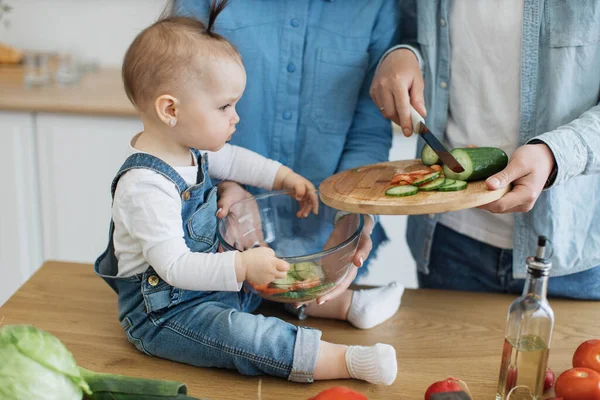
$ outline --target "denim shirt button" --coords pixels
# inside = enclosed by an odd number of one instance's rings
[[[441,82],[440,82],[439,86],[441,87],[439,88],[446,89],[448,86],[447,82],[443,81]]]
[[[292,27],[298,27],[300,25],[300,21],[296,18],[292,18],[294,19],[291,19],[290,23]]]
[[[440,26],[445,27],[446,25],[446,20],[442,18],[440,20]]]
[[[290,120],[292,116],[292,113],[288,111],[287,111],[283,113],[283,116],[282,114],[284,120]]]
[[[182,195],[184,201],[188,201],[190,198],[190,193],[187,191],[185,191]]]
[[[296,67],[293,63],[289,63],[287,67],[287,71],[290,73],[292,73],[296,71]]]
[[[158,282],[159,284],[159,279],[156,275],[152,275],[148,277],[148,283],[153,287],[157,286]]]

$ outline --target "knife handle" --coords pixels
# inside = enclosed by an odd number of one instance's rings
[[[424,125],[425,123],[424,118],[414,109],[412,105],[410,107],[410,112],[413,130],[414,133],[419,133],[417,127],[421,121]]]

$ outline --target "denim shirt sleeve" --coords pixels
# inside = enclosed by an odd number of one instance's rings
[[[385,51],[392,45],[398,41],[399,35],[398,21],[399,17],[399,6],[396,0],[384,2],[378,14],[378,20],[373,29],[369,50],[369,69],[361,87],[359,100],[354,114],[354,118],[346,139],[343,152],[336,171],[342,171],[363,165],[387,161],[392,140],[392,129],[390,121],[384,118],[379,110],[372,100],[369,93],[370,87],[378,62]]]
[[[394,51],[400,49],[408,49],[414,53],[420,65],[421,69],[423,69],[423,60],[418,43],[417,15],[416,4],[416,0],[405,0],[400,1],[399,36],[399,43],[387,50],[380,59],[377,68],[385,58],[387,56]]]
[[[550,188],[578,175],[600,174],[600,102],[598,105],[585,112],[578,118],[569,123],[554,130],[535,137],[531,140],[539,140],[548,145],[554,155],[557,168],[557,174],[555,179]]]

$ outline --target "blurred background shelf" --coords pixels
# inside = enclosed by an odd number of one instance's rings
[[[20,65],[0,65],[0,109],[5,110],[36,112],[45,112],[96,115],[137,117],[137,113],[125,95],[122,84],[120,68],[103,68],[97,71],[85,73],[77,84],[60,84],[52,83],[46,86],[40,86],[26,87],[24,83],[25,68]]]

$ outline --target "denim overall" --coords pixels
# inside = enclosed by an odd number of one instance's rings
[[[197,366],[236,369],[243,375],[257,375],[266,374],[285,378],[298,382],[311,382],[318,354],[321,332],[310,328],[298,327],[276,318],[250,314],[256,310],[261,302],[261,298],[251,293],[198,291],[185,290],[171,286],[149,266],[145,272],[129,277],[117,277],[118,265],[113,244],[114,225],[111,220],[108,248],[95,262],[95,270],[118,294],[119,321],[129,340],[139,350],[147,354]],[[208,174],[208,164],[206,155],[202,156],[197,150],[192,150],[199,166],[196,185],[190,185],[170,166],[156,157],[142,153],[131,155],[122,166],[113,181],[111,190],[113,198],[121,175],[132,169],[149,169],[172,181],[181,195],[184,240],[192,252],[215,252],[218,246],[217,231],[217,194]]]

